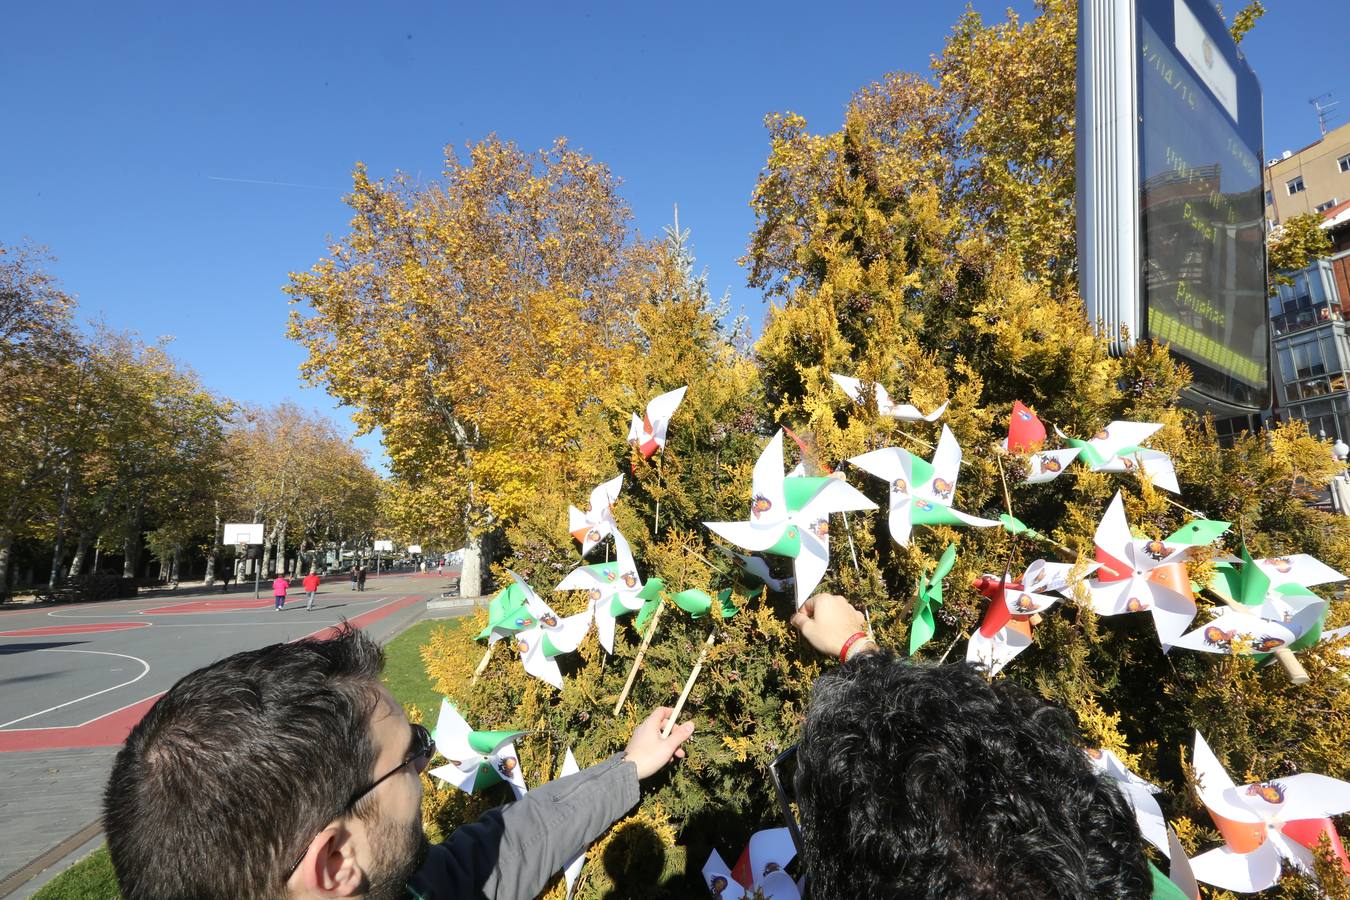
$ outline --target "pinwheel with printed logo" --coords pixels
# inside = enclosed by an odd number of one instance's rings
[[[910,404],[898,404],[893,402],[884,386],[879,383],[873,383],[873,394],[879,414],[903,421],[918,421],[935,422],[949,405],[945,402],[931,413],[925,415],[916,407]],[[866,398],[863,381],[855,378],[832,373],[832,378],[839,387],[857,403],[866,404]]]
[[[613,505],[619,496],[624,477],[620,475],[592,489],[589,508],[585,513],[574,506],[569,506],[569,532],[581,545],[582,557],[586,556],[608,536],[616,528],[613,512]]]
[[[1126,421],[1113,421],[1091,438],[1083,440],[1070,437],[1056,427],[1056,433],[1072,447],[1080,449],[1078,459],[1095,472],[1122,473],[1139,471],[1156,486],[1175,494],[1180,492],[1172,460],[1165,452],[1139,446],[1164,426],[1158,423],[1146,423]]]
[[[642,418],[633,413],[627,440],[635,445],[644,458],[649,458],[664,448],[670,421],[683,399],[687,390],[687,385],[655,397],[649,402]]]
[[[527,790],[513,741],[525,731],[473,731],[451,702],[443,698],[433,736],[438,753],[448,760],[448,764],[430,770],[430,775],[470,794],[504,781],[510,785],[518,800]]]
[[[829,561],[829,516],[834,513],[877,508],[872,502],[838,476],[814,477],[784,474],[781,429],[768,443],[754,467],[749,520],[736,522],[704,522],[705,526],[716,535],[746,550],[793,558],[797,607],[803,605],[825,574]]]
[[[563,687],[561,672],[555,657],[576,651],[589,630],[593,614],[589,607],[581,613],[566,617],[559,616],[516,573],[510,572],[511,577],[525,592],[526,604],[534,619],[534,625],[517,632],[514,637],[514,647],[520,655],[525,671],[559,689]]]
[[[1350,811],[1350,783],[1317,774],[1296,774],[1237,787],[1201,735],[1196,732],[1193,765],[1199,794],[1225,844],[1195,857],[1190,861],[1196,878],[1208,884],[1238,892],[1264,891],[1278,882],[1283,866],[1288,865],[1312,875],[1315,850],[1324,837],[1346,875],[1350,877],[1350,861],[1330,817]]]
[[[1239,603],[1264,622],[1277,624],[1290,633],[1288,649],[1294,651],[1305,649],[1320,641],[1330,603],[1310,590],[1312,586],[1347,580],[1346,576],[1307,554],[1295,554],[1253,560],[1244,543],[1239,561],[1230,559],[1219,563],[1210,586],[1216,594]],[[1264,652],[1260,647],[1249,651],[1258,654]]]
[[[952,508],[962,456],[961,448],[948,428],[944,425],[932,461],[926,461],[901,448],[883,448],[849,459],[851,464],[890,484],[888,524],[892,538],[899,546],[908,546],[914,526],[949,526],[988,527],[1000,525],[998,521],[976,517]]]
[[[1032,643],[1032,626],[1038,622],[1041,614],[1061,598],[1045,592],[1071,593],[1075,566],[1067,563],[1055,563],[1038,560],[1028,566],[1021,579],[1013,580],[1008,572],[1001,578],[986,574],[976,579],[971,586],[990,600],[984,619],[968,640],[966,659],[993,676]]]
[[[1197,610],[1187,565],[1195,545],[1179,533],[1165,540],[1140,540],[1133,537],[1125,516],[1122,495],[1117,492],[1099,523],[1094,539],[1098,568],[1093,579],[1087,582],[1094,610],[1103,617],[1144,611],[1151,613],[1161,644],[1169,647],[1184,633],[1195,617]],[[1212,523],[1226,530],[1228,523]]]
[[[640,610],[647,602],[657,600],[665,584],[657,577],[643,582],[639,575],[629,544],[617,527],[613,532],[617,559],[613,562],[583,566],[573,571],[556,586],[555,590],[584,590],[588,592],[589,607],[592,612],[600,642],[605,651],[612,654],[617,618]]]
[[[785,869],[795,856],[796,851],[787,828],[774,828],[753,833],[734,868],[729,868],[716,850],[712,851],[702,871],[704,881],[713,897],[723,900],[735,900],[754,896],[757,890],[765,900],[800,900],[800,891]]]

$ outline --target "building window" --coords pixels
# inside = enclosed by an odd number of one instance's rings
[[[1298,176],[1286,183],[1287,191],[1290,196],[1294,195],[1305,190],[1304,180],[1302,176]]]
[[[1340,157],[1337,162],[1338,162],[1339,171],[1343,173],[1350,172],[1350,154]]]
[[[1314,207],[1315,212],[1321,213],[1326,211],[1337,205],[1338,201],[1334,198]]]
[[[1268,189],[1265,193],[1265,204],[1268,206],[1274,206],[1273,196],[1273,192]]]

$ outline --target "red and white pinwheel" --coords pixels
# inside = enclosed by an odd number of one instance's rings
[[[734,868],[729,868],[716,850],[712,851],[702,871],[704,881],[713,897],[723,900],[735,900],[755,896],[757,891],[766,900],[800,900],[799,887],[784,870],[797,854],[788,829],[784,827],[762,830],[753,834]]]
[[[1154,540],[1137,540],[1131,533],[1125,515],[1122,497],[1118,491],[1107,509],[1097,529],[1094,540],[1099,567],[1087,586],[1092,596],[1092,607],[1099,615],[1108,616],[1138,612],[1151,612],[1161,644],[1168,647],[1187,630],[1197,611],[1186,562],[1191,557],[1192,545]]]
[[[994,675],[1032,643],[1032,627],[1041,613],[1061,599],[1047,591],[1068,595],[1072,592],[1073,564],[1036,561],[1028,566],[1021,579],[1013,580],[1007,572],[1001,579],[991,575],[984,575],[974,581],[972,586],[990,600],[984,619],[968,640],[966,659]]]
[[[594,488],[591,493],[589,509],[584,513],[574,506],[569,506],[569,532],[582,545],[581,552],[583,557],[587,555],[607,536],[613,532],[615,525],[613,506],[619,495],[623,482],[622,474]]]
[[[644,416],[640,419],[636,414],[632,414],[628,441],[635,444],[643,456],[648,459],[657,452],[664,448],[670,420],[682,401],[687,390],[687,385],[653,398],[648,404]]]
[[[1332,852],[1350,878],[1350,861],[1330,817],[1350,811],[1350,783],[1317,774],[1297,774],[1237,787],[1201,735],[1196,732],[1193,765],[1200,797],[1224,840],[1224,845],[1194,857],[1191,863],[1196,879],[1212,885],[1237,892],[1258,892],[1277,884],[1284,863],[1311,875],[1315,849],[1325,836]]]
[[[885,387],[878,383],[873,383],[874,397],[879,414],[903,421],[918,421],[935,422],[949,405],[945,402],[931,413],[925,415],[916,407],[910,404],[897,404],[890,397]],[[856,402],[862,404],[866,402],[862,381],[856,378],[836,374],[832,374],[832,380]]]

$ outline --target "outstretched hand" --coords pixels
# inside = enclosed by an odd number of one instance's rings
[[[863,614],[852,606],[846,598],[832,594],[819,594],[807,600],[789,621],[818,652],[838,658],[846,641],[855,633],[869,631]]]
[[[693,721],[687,721],[673,728],[669,737],[662,738],[662,730],[673,712],[672,708],[663,706],[655,709],[634,731],[625,751],[624,759],[635,764],[639,779],[644,779],[655,773],[668,764],[672,758],[683,758],[685,753],[681,746],[692,734],[695,728]]]

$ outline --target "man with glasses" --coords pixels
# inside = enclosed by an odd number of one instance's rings
[[[1135,815],[1118,789],[1092,771],[1070,715],[1005,679],[991,683],[968,664],[931,665],[899,659],[870,640],[864,616],[843,597],[823,594],[810,599],[791,621],[814,648],[843,662],[816,679],[798,746],[775,760],[771,772],[799,849],[812,900],[903,898],[1148,898],[1153,893]]]
[[[344,625],[331,640],[304,640],[237,654],[186,676],[158,701],[130,734],[114,765],[105,796],[104,828],[123,898],[336,898],[533,897],[573,857],[639,801],[638,783],[678,756],[694,725],[685,722],[663,740],[661,730],[672,710],[660,708],[637,728],[624,753],[540,789],[457,830],[445,843],[430,848],[421,826],[422,773],[435,750],[428,731],[411,723],[379,679],[384,655],[365,635]]]

